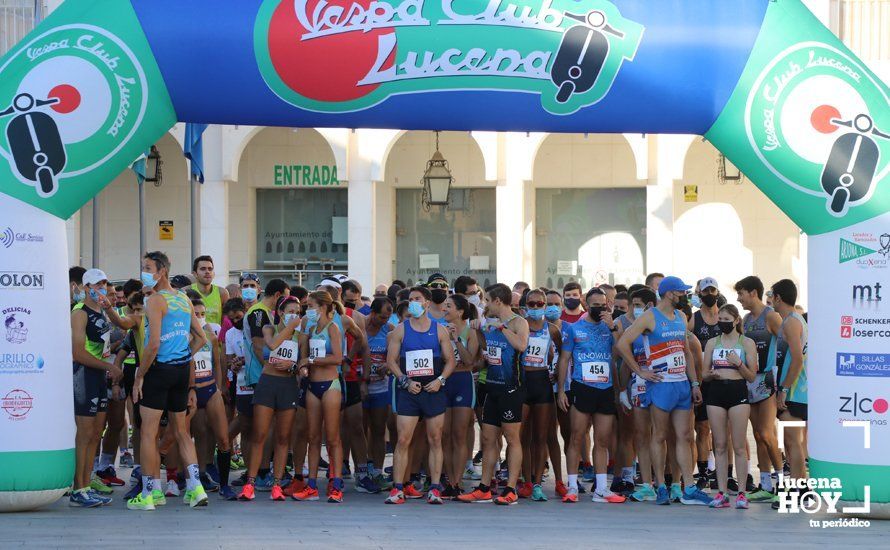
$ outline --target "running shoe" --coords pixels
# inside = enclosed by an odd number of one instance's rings
[[[734,495],[738,493],[740,488],[738,482],[735,478],[729,477],[727,480],[727,488],[729,493]]]
[[[243,459],[242,455],[238,454],[239,455],[233,455],[230,461],[230,466],[231,470],[235,470],[244,469],[246,466]]]
[[[181,493],[178,484],[175,480],[168,480],[165,493],[165,496],[170,497],[179,497]]]
[[[393,473],[393,467],[391,466],[385,466],[383,472],[386,474],[391,476]]]
[[[231,486],[226,485],[220,487],[219,494],[220,498],[225,500],[232,501],[238,500],[238,494],[233,490]]]
[[[373,480],[381,490],[390,490],[393,486],[391,478],[381,473],[377,473],[373,478]]]
[[[388,497],[384,500],[385,504],[404,504],[406,501],[403,492],[395,488],[392,488]]]
[[[187,490],[183,498],[183,503],[188,504],[191,508],[208,506],[208,498],[205,491],[201,485],[197,485],[195,489],[191,490]]]
[[[754,492],[757,488],[758,487],[754,485],[754,480],[752,474],[748,474],[746,480],[746,484],[745,491],[746,493],[750,493]]]
[[[534,487],[531,482],[521,482],[517,489],[517,493],[519,498],[530,498],[532,495]]]
[[[113,502],[113,498],[102,495],[98,493],[91,489],[87,489],[87,492],[94,498],[100,501],[103,506],[109,505]]]
[[[271,491],[270,499],[274,501],[285,501],[286,498],[280,485],[274,485]]]
[[[461,502],[470,503],[487,503],[492,502],[492,495],[491,490],[483,491],[480,486],[471,492],[459,496],[457,500]]]
[[[240,487],[244,485],[247,481],[247,471],[245,470],[241,475],[229,484],[233,487]]]
[[[540,502],[546,502],[548,499],[545,494],[540,484],[535,484],[532,491],[531,498],[533,501]]]
[[[443,504],[443,500],[442,495],[440,491],[437,487],[433,487],[427,494],[427,500],[428,504],[439,505]]]
[[[238,500],[243,501],[251,501],[255,499],[255,487],[253,484],[247,483],[242,488],[241,492],[238,496]]]
[[[120,467],[125,468],[133,468],[134,464],[134,459],[132,454],[128,451],[124,451],[120,456],[119,463]]]
[[[637,490],[630,495],[630,499],[636,502],[653,501],[657,501],[657,495],[650,484],[644,484],[641,488]]]
[[[671,501],[675,503],[679,502],[682,498],[683,493],[681,487],[679,483],[675,483],[670,485],[670,495]]]
[[[376,494],[380,493],[381,489],[370,476],[366,475],[357,480],[355,484],[355,488],[357,492]]]
[[[299,501],[319,501],[319,495],[318,490],[311,487],[307,485],[303,490],[297,493],[292,496],[293,499]]]
[[[162,491],[158,490],[152,490],[151,496],[154,502],[155,506],[163,506],[167,504],[166,496]]]
[[[480,481],[482,476],[481,475],[481,469],[475,466],[466,469],[462,478],[466,480],[476,481]]]
[[[498,482],[506,482],[509,478],[509,472],[507,468],[501,468],[496,474],[496,478]]]
[[[749,502],[758,503],[767,503],[772,501],[775,495],[772,492],[764,490],[762,487],[758,487],[757,490],[748,494],[747,498]]]
[[[113,489],[107,485],[98,477],[94,474],[91,480],[89,487],[90,488],[101,494],[113,494]]]
[[[598,491],[594,491],[591,498],[592,502],[618,504],[623,503],[627,500],[624,496],[616,494],[609,490],[607,490],[602,492]]]
[[[635,486],[632,482],[620,479],[612,482],[611,492],[627,497],[634,492]]]
[[[219,484],[215,482],[209,474],[206,472],[200,474],[199,477],[200,482],[206,492],[217,492],[219,489]]]
[[[141,478],[141,466],[135,466],[131,472],[130,479],[130,485],[131,487],[137,484],[141,483],[142,479]]]
[[[318,469],[323,470],[328,470],[329,468],[329,463],[321,457],[319,461]]]
[[[555,485],[555,492],[560,498],[564,497],[567,493],[568,489],[564,482],[558,480]]]
[[[728,497],[723,494],[722,492],[718,492],[716,496],[709,502],[709,507],[714,508],[728,508],[730,505]]]
[[[121,479],[116,476],[116,472],[113,466],[109,466],[104,469],[96,472],[97,477],[103,481],[106,485],[111,486],[124,486],[125,484],[124,480]]]
[[[569,489],[567,493],[563,496],[562,501],[564,503],[578,503],[578,491],[575,489]]]
[[[453,500],[456,496],[459,489],[455,486],[449,484],[445,484],[444,488],[441,492],[441,497],[445,500]]]
[[[413,484],[409,483],[404,486],[403,492],[406,498],[411,499],[418,499],[423,498],[423,494],[416,489]]]
[[[348,461],[347,461],[343,463],[343,465],[341,475],[342,479],[350,479],[352,478],[352,474],[350,469],[350,465]]]
[[[481,465],[483,453],[480,449],[474,456],[472,460],[473,465]]]
[[[735,501],[735,509],[749,509],[749,504],[748,500],[746,497],[744,492],[740,492],[737,497]]]
[[[494,499],[494,503],[498,505],[514,505],[518,502],[519,498],[516,492],[511,489],[505,488],[501,495]]]
[[[283,494],[288,497],[292,497],[296,494],[303,490],[307,485],[304,480],[298,480],[294,479],[288,486],[283,489]]]
[[[666,486],[662,484],[657,488],[656,497],[656,505],[670,505],[671,503],[670,495]]]
[[[152,495],[144,496],[140,492],[138,495],[127,502],[127,509],[131,510],[148,511],[156,510]]]
[[[593,482],[596,480],[594,466],[590,465],[584,467],[581,473],[581,478],[586,482]]]
[[[682,494],[680,502],[685,505],[702,505],[706,506],[710,505],[712,499],[705,493],[693,485],[692,487],[688,488]]]
[[[135,484],[131,486],[130,490],[125,494],[124,499],[127,500],[134,498],[138,494],[142,492],[142,484],[141,479]]]
[[[205,471],[207,475],[213,483],[214,482],[218,487],[220,484],[220,479],[219,472],[215,464],[208,464]]]
[[[69,496],[69,507],[76,507],[91,508],[103,506],[103,502],[94,497],[94,493],[90,493],[88,489],[84,489],[71,492]]]
[[[273,476],[270,470],[266,475],[262,476],[258,476],[256,479],[255,487],[257,491],[266,492],[271,491],[274,484]]]
[[[578,489],[578,493],[581,494],[585,494],[588,492],[586,488],[579,478]]]
[[[342,490],[336,488],[332,488],[329,494],[328,499],[328,503],[343,503],[343,494]]]

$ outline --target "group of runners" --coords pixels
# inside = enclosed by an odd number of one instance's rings
[[[749,502],[777,503],[776,476],[783,472],[799,479],[806,476],[805,428],[785,428],[785,455],[778,447],[777,420],[807,420],[807,322],[797,306],[797,288],[791,280],[779,280],[768,289],[753,275],[724,290],[709,276],[690,286],[678,278],[655,273],[631,287],[604,284],[585,290],[575,281],[560,289],[530,288],[527,284],[480,286],[468,275],[450,281],[436,272],[425,284],[409,287],[400,281],[378,286],[368,298],[357,281],[334,275],[312,290],[243,272],[237,285],[216,286],[212,257],[195,258],[190,276],[173,276],[167,255],[153,251],[143,256],[141,277],[114,287],[100,269],[70,268],[76,434],[76,469],[69,501],[72,506],[97,507],[112,503],[113,486],[125,486],[115,467],[132,467],[126,505],[130,510],[152,510],[179,496],[191,507],[207,506],[209,491],[231,501],[253,501],[261,491],[274,500],[343,502],[349,477],[358,493],[388,493],[383,502],[398,506],[410,499],[513,505],[521,499],[575,503],[583,492],[599,503],[647,502],[745,509]],[[547,477],[553,478],[555,495],[544,489]],[[747,444],[750,425],[757,447]]]

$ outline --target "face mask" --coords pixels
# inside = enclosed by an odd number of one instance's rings
[[[549,321],[553,322],[559,319],[561,315],[561,307],[554,305],[549,305],[545,310],[545,318]]]
[[[408,313],[415,319],[420,317],[424,314],[424,309],[420,302],[410,302],[408,308]]]
[[[718,321],[718,325],[723,334],[729,334],[735,330],[735,322]]]
[[[565,301],[565,306],[567,311],[573,311],[580,307],[581,303],[581,300],[577,298],[566,298]]]
[[[142,283],[145,288],[151,289],[155,287],[158,281],[155,278],[154,274],[145,272],[142,272],[140,277]]]
[[[601,322],[601,315],[607,308],[596,306],[598,307],[590,307],[588,311],[591,319],[594,323]]]
[[[528,309],[527,312],[527,319],[538,321],[544,319],[546,313],[546,309]]]
[[[354,310],[356,307],[354,303],[350,302],[347,302],[344,304],[345,308]]]
[[[291,323],[292,321],[298,317],[297,314],[285,314],[284,317],[284,324],[287,325]]]
[[[696,294],[692,296],[691,303],[692,307],[700,309],[702,306],[702,300],[700,296]]]
[[[443,303],[447,298],[449,292],[445,289],[431,289],[431,298],[434,303],[438,305]]]
[[[319,318],[319,314],[317,309],[308,309],[305,316],[307,320],[308,324],[313,325],[311,324],[316,324]]]
[[[481,299],[478,294],[474,294],[467,298],[467,299],[469,303],[477,307],[481,306]]]
[[[635,307],[633,310],[633,314],[635,319],[638,318],[642,317],[642,316],[645,312],[645,308]]]
[[[239,330],[243,330],[243,318],[241,318],[233,323],[233,326]]]
[[[688,300],[687,295],[684,294],[677,299],[676,308],[679,309],[684,309],[688,304]]]
[[[89,290],[90,296],[92,300],[98,302],[99,298],[99,295],[106,296],[107,296],[107,289],[103,288],[98,291],[98,294],[95,290],[91,289]]]
[[[714,306],[717,302],[719,296],[709,294],[707,295],[703,295],[700,300],[705,306],[710,307]]]
[[[242,299],[246,301],[256,301],[258,297],[258,290],[252,287],[242,288]]]
[[[623,315],[627,313],[627,310],[622,309],[618,308],[614,308],[613,311],[613,316],[616,317]]]
[[[85,291],[83,289],[79,289],[81,290],[76,291],[73,296],[73,300],[78,303],[82,303],[85,299],[86,295]]]

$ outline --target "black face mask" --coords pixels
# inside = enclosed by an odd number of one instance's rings
[[[723,334],[727,335],[731,333],[735,330],[735,322],[718,321],[718,325]]]
[[[709,307],[713,307],[717,302],[718,296],[711,294],[701,295],[701,300],[703,305]]]
[[[619,308],[614,308],[613,311],[613,315],[618,316],[619,316],[627,314],[627,310],[626,310]]]
[[[596,323],[601,321],[601,314],[606,311],[606,308],[597,306],[598,307],[590,307],[588,310],[591,320]]]
[[[448,296],[448,291],[445,289],[440,289],[431,289],[431,298],[432,302],[438,305],[444,303]]]
[[[345,308],[354,310],[356,307],[354,303],[350,302],[347,302],[344,304]]]
[[[686,294],[680,296],[677,300],[676,306],[674,306],[678,309],[684,309],[687,307],[688,303],[688,298]]]
[[[564,300],[566,310],[572,311],[578,308],[581,304],[581,300],[577,298],[568,298]]]
[[[243,330],[243,318],[236,321],[233,323],[234,327],[238,329],[239,330]]]

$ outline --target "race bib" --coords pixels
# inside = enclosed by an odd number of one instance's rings
[[[686,370],[686,362],[685,353],[681,352],[677,352],[669,354],[665,358],[668,374],[674,375],[685,374]]]
[[[596,361],[592,362],[582,362],[582,370],[583,382],[588,383],[609,383],[609,363],[604,361]]]
[[[195,364],[195,374],[196,378],[205,378],[211,376],[213,370],[212,357],[212,353],[208,351],[200,351],[194,356]]]
[[[738,368],[730,362],[729,357],[733,351],[732,349],[720,348],[714,348],[712,356],[712,369],[717,369]]]
[[[385,363],[385,357],[381,354],[370,353],[371,363],[370,378],[371,382],[383,380],[385,378],[381,373],[384,367]]]
[[[434,373],[434,363],[432,350],[425,350],[408,351],[405,356],[406,364],[406,373],[408,377],[412,377],[432,376]]]
[[[269,359],[269,363],[275,365],[285,365],[289,367],[296,363],[298,359],[299,353],[296,342],[292,340],[285,340],[279,347],[272,351]]]
[[[326,357],[326,340],[322,339],[310,339],[309,344],[309,352],[310,360],[314,360]]]
[[[485,354],[485,358],[489,365],[494,366],[500,366],[502,363],[501,348],[492,344],[486,345]]]
[[[109,361],[111,355],[110,351],[111,339],[111,332],[109,331],[101,335],[103,341],[102,358],[104,360]]]
[[[534,337],[529,339],[527,350],[526,348],[525,363],[528,366],[543,368],[546,367],[546,359],[549,349],[549,342],[546,338]]]

